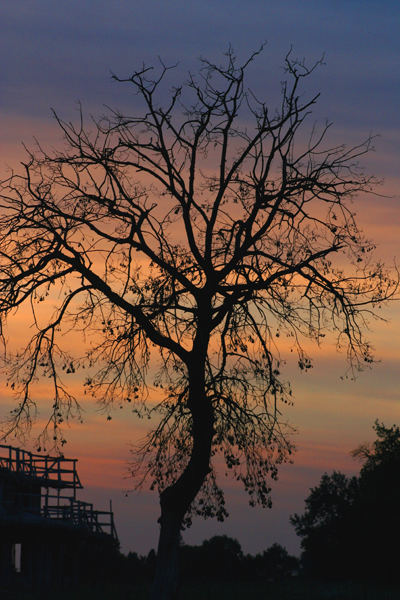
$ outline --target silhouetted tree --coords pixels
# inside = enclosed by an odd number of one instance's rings
[[[301,545],[303,550],[302,557],[302,562],[305,572],[320,576],[344,577],[354,571],[354,531],[354,512],[353,508],[357,498],[358,482],[356,477],[349,478],[339,472],[333,472],[331,476],[324,473],[318,486],[310,489],[310,493],[305,502],[306,507],[303,515],[294,514],[290,519],[295,528],[297,534],[302,538]]]
[[[239,578],[243,573],[243,555],[240,544],[237,540],[225,535],[215,536],[205,541],[199,546],[195,546],[183,545],[181,549],[182,563],[182,569],[185,577],[203,579],[232,579]]]
[[[299,560],[295,557],[290,555],[286,549],[286,548],[277,543],[274,543],[266,550],[261,554],[256,555],[251,562],[255,563],[256,568],[256,575],[264,579],[276,581],[287,578],[298,572],[299,566]]]
[[[363,444],[351,453],[364,461],[359,477],[348,478],[342,473],[324,474],[319,485],[312,489],[306,500],[306,509],[303,515],[293,515],[291,521],[302,540],[301,544],[303,549],[302,560],[306,572],[334,578],[338,577],[371,579],[378,578],[385,580],[398,578],[398,555],[393,550],[396,546],[400,537],[400,428],[396,426],[388,427],[377,421],[373,427],[378,437],[373,444]]]
[[[221,518],[226,514],[223,495],[216,482],[212,456],[222,454],[228,470],[243,483],[252,504],[270,505],[270,482],[277,477],[277,465],[288,460],[292,449],[281,416],[282,403],[290,401],[290,387],[280,378],[280,341],[297,353],[299,368],[308,371],[312,362],[301,344],[304,337],[320,342],[328,329],[334,332],[354,369],[373,359],[361,332],[374,307],[391,294],[393,284],[380,264],[371,262],[372,245],[360,233],[348,202],[356,192],[370,191],[375,182],[358,170],[357,159],[371,149],[371,138],[354,148],[324,145],[328,126],[301,131],[318,96],[302,99],[298,86],[314,71],[288,55],[285,62],[287,82],[283,84],[279,107],[274,111],[245,87],[245,71],[257,53],[241,66],[230,49],[223,67],[202,59],[200,73],[167,94],[164,81],[170,70],[162,64],[158,73],[146,66],[125,79],[114,77],[136,93],[134,115],[112,111],[89,127],[64,122],[55,116],[66,140],[63,151],[30,151],[22,173],[13,173],[1,187],[0,248],[0,314],[3,329],[6,317],[25,307],[32,311],[33,335],[23,351],[8,358],[10,381],[19,397],[8,432],[30,424],[35,407],[30,388],[40,374],[53,381],[53,410],[48,423],[55,441],[63,443],[62,422],[80,407],[68,388],[66,375],[85,366],[86,390],[105,404],[130,404],[140,415],[159,413],[159,422],[138,451],[134,472],[139,485],[148,475],[159,491],[161,508],[157,574],[152,598],[171,598],[175,586],[180,529],[186,516],[194,513]],[[70,329],[81,333],[88,346],[86,355],[68,354],[61,337]],[[159,405],[147,404],[151,381],[158,390],[153,396]]]
[[[357,560],[359,564],[359,570],[364,576],[375,577],[385,580],[398,580],[399,576],[398,567],[398,554],[394,550],[399,544],[400,532],[400,428],[395,425],[388,427],[376,420],[374,427],[377,438],[372,444],[362,444],[353,452],[354,456],[364,461],[359,475],[359,491],[355,508],[356,516],[355,520],[358,525],[357,537],[359,541]]]

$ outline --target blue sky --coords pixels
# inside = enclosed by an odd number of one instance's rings
[[[291,44],[295,54],[313,61],[325,53],[327,66],[316,75],[319,86],[325,91],[324,108],[331,119],[349,120],[351,114],[353,123],[383,128],[399,125],[396,97],[398,102],[400,68],[400,44],[399,40],[400,6],[398,2],[318,1],[288,1],[284,3],[252,0],[245,2],[230,1],[198,2],[168,1],[81,1],[21,0],[17,3],[6,0],[1,4],[1,108],[6,111],[47,116],[49,104],[61,111],[69,111],[77,97],[94,110],[109,98],[118,98],[119,93],[108,76],[111,70],[125,75],[144,61],[151,62],[159,55],[167,62],[180,62],[192,68],[197,56],[204,55],[217,60],[230,42],[243,57],[267,40],[267,50],[262,60],[264,73],[270,73],[272,67],[278,68]],[[258,80],[256,85],[265,89],[267,81]]]

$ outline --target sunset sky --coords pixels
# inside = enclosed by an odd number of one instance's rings
[[[108,105],[133,114],[136,98],[125,88],[111,79],[111,72],[123,77],[160,56],[166,64],[179,63],[180,74],[195,70],[200,55],[219,62],[230,43],[242,61],[266,40],[265,50],[249,70],[250,83],[258,96],[273,102],[278,98],[284,58],[291,46],[294,55],[311,63],[325,55],[324,63],[305,84],[306,95],[322,92],[313,116],[316,121],[333,121],[331,139],[336,143],[355,144],[376,133],[375,150],[363,162],[367,170],[383,181],[376,196],[360,197],[355,204],[359,223],[378,246],[377,254],[388,264],[400,263],[400,5],[398,0],[288,0],[284,3],[265,0],[168,0],[2,0],[0,10],[0,178],[25,157],[21,141],[30,146],[36,137],[45,147],[60,145],[60,136],[49,107],[53,107],[64,120],[76,120],[79,100],[86,114],[100,115]],[[375,323],[369,335],[379,363],[353,381],[340,377],[346,374],[345,359],[330,342],[312,350],[315,365],[310,374],[299,373],[289,359],[286,372],[295,393],[295,405],[288,408],[284,417],[298,430],[293,439],[298,449],[293,464],[284,467],[274,489],[272,510],[249,509],[246,496],[227,479],[225,485],[230,517],[225,523],[197,520],[183,538],[189,543],[200,543],[204,538],[223,533],[238,538],[245,552],[259,552],[277,541],[296,554],[300,546],[289,521],[289,515],[302,510],[305,496],[324,471],[340,470],[355,474],[360,467],[348,454],[359,443],[373,439],[372,426],[376,417],[388,425],[400,422],[400,303],[394,302],[380,312],[389,322]],[[129,412],[116,410],[110,423],[94,404],[87,402],[84,424],[71,423],[65,455],[77,458],[80,476],[85,488],[80,498],[93,500],[99,509],[106,508],[111,497],[123,550],[146,553],[157,544],[158,497],[152,492],[124,494],[131,486],[128,476],[129,447],[145,432],[146,423],[137,423]],[[4,418],[13,403],[8,390],[0,381],[0,418]],[[23,338],[24,319],[19,317],[10,323],[13,342]],[[38,386],[38,398],[47,396],[45,382]],[[77,380],[70,383],[80,393]]]

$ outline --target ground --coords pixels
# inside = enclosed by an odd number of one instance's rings
[[[268,582],[264,583],[256,583],[246,582],[230,584],[229,582],[200,582],[189,584],[183,584],[179,600],[244,600],[296,600],[398,600],[400,596],[400,585],[390,586],[379,584],[347,582],[337,583],[324,583],[312,581],[306,581],[299,578],[293,578],[289,581],[277,583]],[[149,585],[143,584],[127,586],[117,585],[99,589],[82,588],[67,592],[61,592],[57,594],[57,600],[108,600],[112,598],[116,600],[147,600],[148,596]],[[10,592],[1,595],[2,600],[41,600],[54,599],[54,591],[47,596],[42,593],[35,595],[27,593],[8,591]]]

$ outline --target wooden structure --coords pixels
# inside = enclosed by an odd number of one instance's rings
[[[28,588],[60,587],[79,582],[90,582],[105,579],[119,548],[112,510],[106,511],[94,510],[93,504],[76,499],[77,492],[82,486],[76,468],[77,460],[36,454],[10,446],[0,445],[0,591],[17,585]]]

